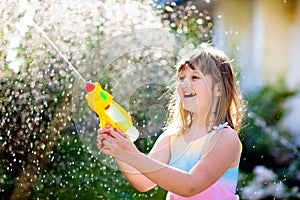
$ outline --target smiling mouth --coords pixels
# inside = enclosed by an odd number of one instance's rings
[[[190,98],[195,96],[197,94],[193,93],[184,93],[184,98]]]

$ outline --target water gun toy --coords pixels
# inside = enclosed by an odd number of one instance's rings
[[[133,143],[137,139],[139,135],[138,130],[134,127],[132,122],[131,117],[126,110],[113,100],[113,96],[102,88],[98,82],[95,83],[87,82],[85,86],[85,90],[89,93],[85,96],[89,106],[96,112],[99,117],[100,121],[100,127],[104,129],[108,125],[113,128],[116,128],[120,130],[125,134],[127,134]]]
[[[106,91],[102,89],[101,85],[97,82],[95,83],[87,82],[76,69],[72,64],[47,35],[32,19],[31,23],[42,35],[52,46],[67,63],[71,70],[73,70],[77,75],[85,84],[85,89],[87,92],[86,99],[90,107],[96,112],[99,117],[100,121],[100,128],[104,128],[108,125],[113,128],[116,128],[122,131],[123,133],[128,135],[132,142],[133,142],[138,138],[139,134],[138,130],[134,127],[130,116],[125,109],[124,109],[117,103],[113,100],[113,96]]]

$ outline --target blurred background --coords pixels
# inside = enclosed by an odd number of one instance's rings
[[[142,134],[135,143],[141,151],[148,153],[161,131],[167,115],[166,106],[170,97],[169,86],[175,71],[173,66],[181,60],[202,42],[208,42],[226,52],[232,60],[247,106],[245,121],[240,136],[243,146],[238,187],[237,191],[241,199],[300,199],[300,162],[299,158],[300,136],[300,103],[298,61],[300,46],[300,2],[296,0],[179,0],[171,1],[159,0],[155,1],[129,0],[89,0],[85,1],[73,0],[58,1],[52,0],[5,0],[0,2],[0,156],[0,199],[164,199],[166,191],[156,188],[146,193],[140,193],[130,186],[111,160],[96,150],[96,132],[98,125],[98,118],[87,106],[84,97],[83,83],[70,68],[67,63],[47,40],[45,34],[60,50],[87,80],[99,81],[105,89],[114,95],[116,100],[131,113],[134,124]]]

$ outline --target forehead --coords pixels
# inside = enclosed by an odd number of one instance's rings
[[[177,71],[179,72],[177,73],[180,73],[185,70],[187,69],[185,68],[188,68],[192,70],[195,70],[194,64],[193,66],[189,61],[185,61],[185,63],[184,63],[179,66]]]
[[[199,75],[203,76],[203,75],[200,71],[191,69],[189,68],[184,68],[186,69],[182,69],[178,74],[179,75],[189,75],[187,74],[195,75]]]
[[[207,86],[210,84],[213,84],[213,80],[211,74],[207,73],[207,74],[202,73],[198,68],[194,68],[194,69],[188,66],[180,66],[179,70],[178,71],[178,76],[182,75],[185,76],[196,75],[200,75],[205,82],[206,82]]]
[[[178,69],[178,74],[193,73],[200,74],[202,75],[201,71],[193,66],[194,65],[188,64],[184,63],[186,64],[181,65]]]

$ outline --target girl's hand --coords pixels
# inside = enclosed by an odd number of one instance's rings
[[[98,143],[97,142],[97,147],[100,151],[103,147],[104,149],[103,140],[104,140],[103,136],[105,135],[109,135],[110,133],[110,128],[109,126],[105,128],[102,128],[98,129],[97,133],[98,133],[97,139]]]
[[[97,138],[98,142],[97,146],[104,154],[112,156],[116,159],[126,162],[126,160],[130,159],[131,156],[135,156],[136,154],[140,153],[139,151],[131,141],[128,136],[124,134],[119,130],[115,128],[108,128],[106,129],[99,129]]]

